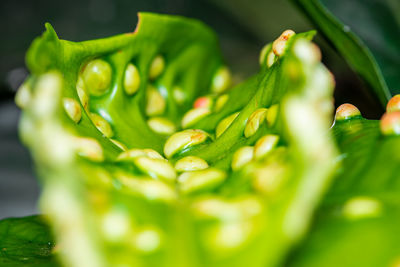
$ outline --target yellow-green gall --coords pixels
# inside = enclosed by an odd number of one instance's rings
[[[77,93],[82,105],[85,110],[87,110],[89,101],[89,98],[86,92],[85,85],[85,84],[81,76],[79,76],[77,81],[76,86]]]
[[[221,93],[227,90],[231,84],[231,74],[228,68],[226,67],[222,67],[218,69],[213,78],[212,83],[211,91],[215,93]]]
[[[112,76],[112,70],[110,64],[103,60],[99,59],[96,59],[89,62],[84,68],[82,75],[83,80],[86,88],[91,95],[99,96],[105,93],[110,87],[111,80]]]
[[[217,138],[223,134],[228,127],[229,127],[239,114],[241,112],[237,112],[221,120],[218,124],[216,128],[216,136]]]
[[[253,159],[254,153],[254,148],[250,146],[245,146],[240,148],[233,154],[231,166],[234,171],[238,170],[248,163]]]
[[[163,114],[165,110],[166,106],[166,101],[159,91],[155,88],[152,86],[148,86],[147,91],[146,112],[147,116],[154,116]]]
[[[209,168],[202,170],[196,171],[186,172],[182,174],[178,178],[178,182],[180,186],[180,191],[185,194],[189,194],[193,193],[212,189],[216,187],[221,184],[225,180],[227,176],[225,172],[221,170],[214,168]]]
[[[82,113],[80,104],[74,99],[70,98],[63,98],[63,103],[64,109],[69,117],[76,123],[78,123],[81,119]]]
[[[167,182],[172,182],[174,181],[176,177],[176,173],[174,168],[173,167],[169,162],[164,159],[152,158],[144,156],[141,156],[134,158],[134,162],[137,167],[142,171],[154,178],[158,178]]]
[[[189,129],[174,134],[167,140],[164,146],[164,153],[167,158],[169,158],[176,154],[177,152],[189,147],[195,145],[205,142],[209,137],[209,135],[205,132],[201,130]]]
[[[157,78],[163,72],[165,68],[165,62],[164,58],[160,55],[157,55],[153,60],[150,66],[149,74],[149,78],[153,80]]]
[[[96,127],[104,136],[109,138],[113,136],[113,131],[111,125],[108,123],[109,122],[99,115],[94,113],[91,113],[90,115],[90,119],[91,119],[93,123]]]
[[[86,158],[90,159],[90,160],[99,162],[104,160],[103,148],[97,140],[92,138],[81,137],[77,137],[72,141],[74,141],[74,145],[79,155]]]
[[[211,113],[211,111],[207,108],[196,108],[190,110],[183,116],[181,124],[182,124],[182,128],[187,128],[191,127],[197,122],[201,119],[205,117]]]
[[[175,165],[175,167],[176,171],[180,172],[191,171],[200,170],[208,168],[208,163],[204,160],[201,158],[193,156],[188,156],[178,160]]]
[[[169,135],[173,134],[176,130],[176,127],[174,123],[170,120],[166,118],[160,117],[153,117],[148,120],[148,124],[151,129],[155,132],[164,135]]]
[[[265,156],[271,151],[275,148],[279,140],[279,136],[275,135],[266,135],[262,137],[256,142],[256,143],[254,147],[254,155],[256,159],[259,159]]]
[[[377,200],[373,198],[369,197],[360,196],[358,197],[354,197],[350,199],[344,204],[343,209],[343,215],[349,219],[358,219],[372,217],[376,217],[380,215],[382,210],[382,204]]]
[[[124,87],[125,91],[128,95],[132,95],[137,92],[140,86],[140,75],[138,70],[136,66],[131,63],[129,64],[128,64],[125,71],[124,80]]]
[[[271,126],[275,123],[278,112],[278,108],[279,108],[278,104],[274,104],[269,108],[266,114],[266,120],[269,126]]]
[[[253,135],[259,128],[260,124],[264,121],[267,110],[266,108],[261,108],[256,110],[250,115],[250,116],[246,124],[244,132],[245,137],[249,137]]]
[[[225,104],[226,104],[229,99],[229,95],[227,94],[222,94],[224,95],[220,95],[217,99],[215,103],[215,105],[214,110],[216,111],[220,111]]]

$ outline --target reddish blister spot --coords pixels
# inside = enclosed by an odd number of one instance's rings
[[[203,138],[203,134],[195,134],[197,135],[193,135],[191,138],[191,141],[197,141],[202,139]]]
[[[396,111],[400,111],[400,94],[399,94],[397,95],[396,95],[390,99],[387,105],[386,110],[388,113]]]
[[[206,108],[210,107],[211,103],[211,99],[207,97],[200,97],[196,99],[193,105],[194,108]]]
[[[358,108],[351,104],[346,103],[339,106],[336,111],[335,119],[338,120],[344,120],[357,116],[361,115],[360,110],[359,112]]]
[[[281,36],[283,40],[288,40],[289,38],[290,37],[295,34],[294,31],[293,31],[289,29],[290,30],[285,30],[282,34]]]
[[[385,113],[382,117],[380,123],[381,132],[386,135],[400,135],[400,111],[396,111],[389,113]]]

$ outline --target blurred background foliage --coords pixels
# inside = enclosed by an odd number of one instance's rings
[[[290,28],[297,32],[307,31],[316,27],[288,0],[138,0],[134,1],[124,0],[73,0],[69,1],[33,0],[3,0],[0,4],[1,35],[0,52],[0,201],[0,218],[11,216],[22,216],[36,212],[35,204],[39,191],[35,181],[28,153],[19,143],[17,135],[17,120],[19,113],[13,102],[14,93],[28,74],[24,64],[25,53],[33,39],[44,31],[44,23],[50,21],[61,39],[80,41],[105,37],[134,30],[137,20],[137,11],[144,11],[179,15],[199,19],[215,30],[220,39],[221,47],[226,60],[235,75],[235,81],[243,80],[258,70],[258,55],[264,44],[274,40],[284,30]],[[390,89],[399,91],[399,26],[400,3],[395,0],[322,0],[323,4],[336,16],[345,23],[368,44],[381,67]],[[316,40],[323,53],[323,61],[336,77],[335,106],[348,102],[357,105],[365,117],[375,119],[382,115],[383,109],[375,97],[369,93],[368,87],[351,69],[346,62],[319,33]]]

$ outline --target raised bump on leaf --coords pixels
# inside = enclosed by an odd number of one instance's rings
[[[82,75],[83,80],[87,89],[91,95],[99,96],[105,93],[110,87],[112,71],[110,64],[103,60],[99,59],[96,59],[89,62],[84,68]]]
[[[192,208],[195,213],[197,217],[204,219],[217,219],[223,222],[236,222],[242,220],[246,220],[261,214],[263,207],[261,201],[254,196],[241,196],[236,199],[225,199],[221,197],[208,196],[210,197],[205,197],[195,202],[192,206]]]
[[[321,52],[318,46],[313,43],[310,43],[305,40],[298,40],[295,45],[294,47],[294,51],[297,57],[298,57],[305,62],[307,62],[310,64],[314,64],[321,61]]]
[[[118,155],[117,160],[124,160],[133,159],[137,157],[144,156],[155,159],[164,159],[158,152],[152,149],[140,149],[135,148],[124,151]]]
[[[153,117],[148,120],[148,124],[151,129],[155,132],[160,133],[158,134],[168,135],[172,134],[176,131],[176,127],[174,123],[168,119],[167,118],[159,117]]]
[[[262,108],[255,110],[250,116],[246,124],[244,132],[245,137],[249,137],[256,133],[256,132],[259,128],[260,124],[264,121],[266,114],[267,111],[269,111],[265,108]]]
[[[266,62],[268,67],[271,67],[275,61],[276,60],[276,56],[272,51],[268,53]]]
[[[165,66],[165,62],[164,58],[160,55],[159,55],[155,57],[151,64],[149,72],[149,78],[153,80],[159,76],[164,70]]]
[[[123,186],[127,188],[132,194],[138,195],[148,200],[152,201],[173,202],[177,197],[175,191],[167,184],[163,182],[157,180],[151,179],[144,179],[141,177],[139,178],[119,173],[116,176],[121,182]]]
[[[208,232],[206,237],[207,241],[206,247],[211,250],[215,253],[220,253],[233,252],[241,248],[249,239],[255,228],[252,222],[240,221],[241,222],[230,223],[226,223],[215,226],[212,230]]]
[[[89,102],[89,97],[87,93],[86,94],[85,84],[82,77],[80,76],[79,76],[76,84],[76,88],[78,96],[84,109],[87,110]]]
[[[90,116],[91,119],[94,124],[99,131],[105,136],[109,138],[113,136],[113,131],[111,125],[108,123],[109,122],[99,115],[94,113],[91,113]]]
[[[380,121],[380,126],[381,132],[385,135],[400,135],[400,111],[395,111],[393,112],[384,114]]]
[[[351,219],[358,219],[372,217],[376,217],[380,215],[382,211],[382,204],[376,199],[369,197],[363,197],[359,196],[361,197],[354,197],[350,199],[344,204],[343,209],[343,213],[346,218]]]
[[[237,112],[221,120],[218,124],[216,128],[216,138],[217,138],[223,134],[228,127],[229,127],[239,114],[241,112]]]
[[[171,164],[167,161],[163,159],[153,158],[143,156],[139,156],[134,158],[135,163],[142,171],[155,178],[159,178],[168,182],[172,182],[176,179],[176,174],[175,170]]]
[[[182,123],[182,128],[189,128],[193,126],[196,122],[210,114],[212,112],[207,108],[203,108],[205,107],[201,108],[197,108],[189,110],[183,117],[182,120],[181,125]]]
[[[279,136],[277,135],[268,135],[261,137],[256,143],[254,147],[254,157],[257,159],[259,159],[265,156],[271,151],[272,151],[277,144],[279,140]]]
[[[210,168],[202,170],[187,172],[183,173],[178,179],[180,185],[179,190],[185,194],[189,194],[205,190],[210,190],[216,187],[222,183],[226,179],[227,175],[224,171],[217,169],[213,168]]]
[[[205,169],[209,167],[207,162],[201,158],[193,156],[187,156],[180,159],[175,163],[175,167],[176,171],[181,172],[192,171]]]
[[[19,108],[23,109],[24,108],[27,106],[31,98],[31,93],[28,85],[24,83],[24,84],[21,85],[18,90],[15,97],[15,102]]]
[[[174,86],[172,90],[172,95],[174,99],[178,104],[183,104],[186,99],[186,95],[184,91],[181,87],[177,86]]]
[[[153,86],[149,85],[148,84],[147,91],[146,111],[146,115],[151,116],[161,115],[164,113],[166,106],[166,101],[159,91]]]
[[[263,166],[257,169],[254,174],[253,186],[255,190],[267,195],[273,195],[277,193],[284,183],[285,179],[286,171],[286,166],[279,163],[273,163]]]
[[[336,111],[335,118],[336,121],[340,121],[350,119],[359,116],[361,116],[361,114],[357,107],[351,104],[347,104],[347,103],[339,106]]]
[[[126,68],[124,76],[124,87],[125,91],[128,95],[132,95],[137,92],[140,86],[140,75],[138,70],[136,66],[131,63],[129,63]]]
[[[114,209],[115,210],[110,210],[105,213],[101,219],[101,229],[104,236],[108,241],[113,242],[120,242],[128,237],[130,233],[131,229],[131,224],[129,216],[125,211]]]
[[[287,42],[291,36],[295,35],[295,32],[291,30],[286,30],[273,42],[272,47],[273,51],[276,56],[280,56],[283,55],[284,51],[285,51]]]
[[[274,104],[276,105],[272,105],[268,110],[266,114],[266,120],[269,126],[271,126],[275,123],[278,112],[278,108],[279,108],[278,104]]]
[[[217,99],[215,103],[215,111],[220,111],[222,109],[229,99],[229,95],[227,94],[222,94],[224,95],[220,95]]]
[[[85,157],[93,161],[103,161],[104,159],[103,149],[99,142],[96,139],[83,137],[76,137],[74,140],[74,146],[76,147],[77,151],[80,156]]]
[[[400,111],[400,94],[399,94],[392,97],[387,104],[386,109],[387,112],[390,113],[388,112]]]
[[[146,254],[153,253],[160,249],[162,245],[162,235],[161,231],[157,228],[152,226],[148,226],[146,227],[142,227],[136,234],[134,241],[134,245],[136,249],[142,253]]]
[[[205,142],[209,137],[207,133],[201,130],[188,129],[174,134],[167,140],[164,146],[164,153],[167,158],[169,158],[176,154],[178,152],[190,146],[196,145]]]
[[[70,98],[64,98],[63,101],[63,105],[66,112],[71,119],[72,120],[76,123],[78,123],[81,119],[82,114],[81,107],[78,102],[74,99]]]
[[[254,155],[254,147],[249,146],[245,146],[240,148],[233,154],[232,160],[232,164],[231,165],[233,170],[235,171],[241,168],[246,164],[252,160]]]
[[[193,108],[197,109],[198,108],[206,108],[211,109],[212,103],[213,105],[211,97],[207,96],[203,96],[198,98],[194,101]]]
[[[212,92],[217,93],[222,93],[228,89],[231,84],[231,75],[229,69],[226,67],[220,67],[222,68],[218,69],[213,78],[212,83],[212,89],[211,87]]]

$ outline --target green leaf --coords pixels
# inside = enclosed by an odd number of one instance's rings
[[[30,217],[4,219],[0,221],[0,265],[6,267],[22,266],[25,267],[52,267],[59,266],[54,256],[53,251],[55,245],[49,228],[41,216],[28,216]]]
[[[395,19],[396,9],[392,10],[389,6],[389,1],[352,1],[350,4],[348,1],[312,0],[293,0],[309,18],[329,40],[355,71],[359,73],[363,79],[369,83],[374,93],[380,101],[382,105],[385,105],[391,96],[399,93],[400,82],[398,72],[399,68],[400,56],[398,49],[399,45],[399,41],[397,37],[399,30],[399,21]]]
[[[61,261],[67,265],[91,267],[117,265],[138,266],[273,266],[282,261],[289,249],[301,239],[308,227],[312,214],[329,184],[336,166],[336,152],[332,139],[326,134],[332,109],[333,78],[320,61],[320,50],[310,41],[316,32],[300,33],[280,38],[275,46],[267,45],[259,73],[228,91],[219,91],[228,84],[229,75],[222,65],[214,34],[204,25],[183,18],[148,14],[143,14],[136,33],[80,43],[74,43],[56,39],[51,30],[34,43],[28,53],[28,58],[47,57],[60,57],[50,65],[35,60],[30,63],[32,75],[21,91],[27,90],[29,98],[24,109],[21,124],[21,134],[32,153],[44,186],[40,207],[49,217],[57,239],[62,245]],[[214,100],[227,95],[228,101],[219,109],[213,103],[207,115],[191,125],[197,131],[181,131],[169,137],[156,134],[147,125],[147,121],[155,117],[147,112],[148,84],[155,86],[169,107],[160,115],[174,122],[178,132],[192,106],[194,99],[204,96]],[[279,135],[279,142],[270,152],[237,168],[233,158],[238,149],[246,146],[253,150],[260,138],[269,134]],[[126,94],[122,81],[128,61],[137,65],[143,83],[134,95]],[[204,170],[183,172],[178,178],[173,166],[177,161],[188,155],[199,157],[210,167]],[[158,77],[148,77],[155,55],[162,55],[165,60],[165,71]],[[221,136],[215,137],[216,127],[226,116],[241,112]],[[84,80],[89,97],[88,104],[77,96],[76,86],[80,76]],[[81,108],[82,116],[81,120],[74,109],[66,109],[63,101],[65,97],[75,100]],[[182,105],[175,99],[172,90],[177,85],[182,86],[186,99]],[[91,78],[96,67],[103,75],[96,80]],[[162,153],[163,144],[167,159],[155,152],[140,148],[154,149]],[[99,80],[112,85],[105,93]],[[104,117],[110,126],[93,116],[91,112]],[[49,42],[54,42],[59,50],[47,49]],[[274,173],[272,183],[265,173]],[[180,146],[181,140],[190,143]],[[172,145],[171,152],[164,147]],[[114,145],[116,140],[124,145]]]
[[[369,121],[360,116],[355,118],[336,122],[333,128],[333,132],[341,152],[343,163],[332,186],[318,211],[310,234],[292,255],[289,266],[396,266],[400,259],[400,249],[398,245],[400,241],[400,233],[398,225],[400,221],[400,158],[398,154],[400,147],[400,137],[384,136],[380,133],[379,121]]]
[[[308,238],[294,254],[290,260],[288,266],[325,266],[329,267],[340,266],[346,267],[355,266],[364,266],[368,267],[381,266],[396,266],[399,260],[400,250],[398,245],[400,232],[399,233],[398,224],[400,220],[400,215],[398,207],[393,208],[386,204],[385,210],[385,214],[378,218],[365,219],[352,221],[337,215],[337,211],[334,209],[326,210],[324,216],[318,216],[315,222],[314,229]]]

